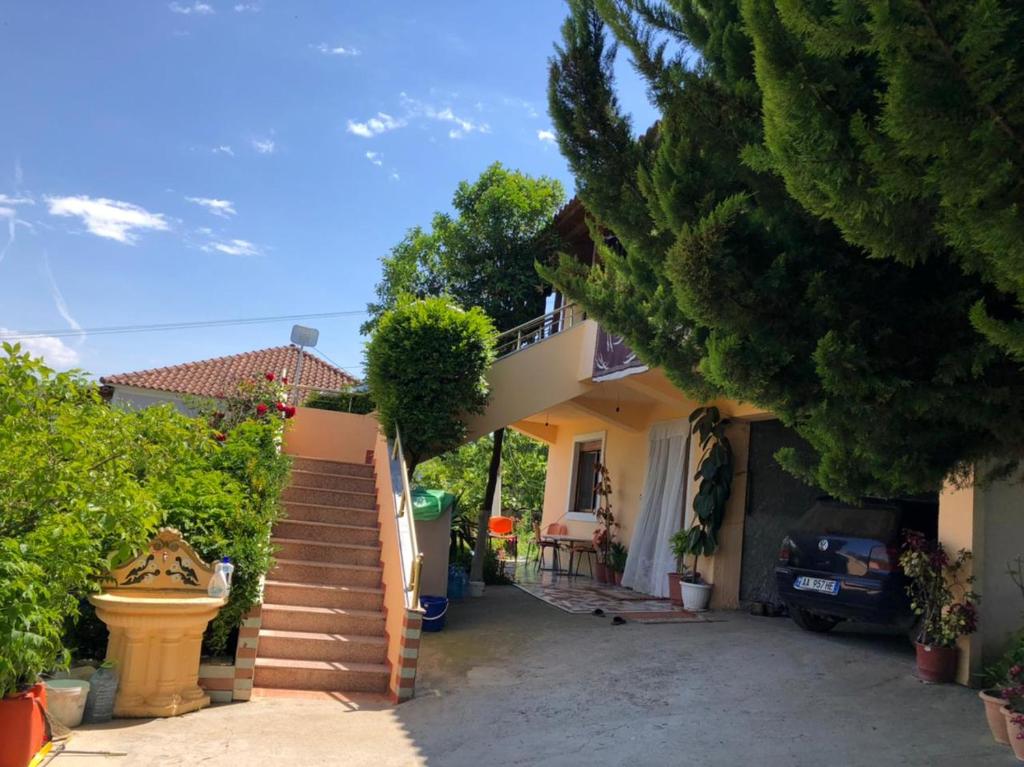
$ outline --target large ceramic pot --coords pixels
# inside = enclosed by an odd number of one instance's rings
[[[0,699],[0,767],[25,767],[45,744],[47,737],[43,711],[47,706],[45,686],[40,683],[23,692],[15,693]]]
[[[956,671],[958,651],[956,647],[943,647],[924,644],[917,642],[916,647],[917,673],[919,678],[926,683],[948,683],[954,680]]]
[[[678,606],[682,606],[683,604],[682,594],[680,584],[680,577],[678,572],[673,571],[673,572],[668,573],[669,585],[669,596],[671,604]]]
[[[1010,744],[1007,727],[1007,721],[1002,711],[1006,702],[996,689],[978,691],[979,697],[984,702],[986,719],[991,733],[995,741],[1002,744]]]
[[[689,583],[681,580],[681,587],[683,607],[685,610],[693,612],[702,612],[707,610],[711,595],[712,585],[703,583]]]
[[[1024,720],[1021,716],[1010,711],[1009,708],[1004,707],[1002,711],[1007,723],[1007,731],[1010,745],[1018,761],[1024,762],[1024,724],[1014,720]]]

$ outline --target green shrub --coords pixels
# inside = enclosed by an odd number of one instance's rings
[[[346,412],[363,415],[374,411],[376,406],[369,392],[352,389],[348,391],[336,392],[317,392],[309,396],[304,403],[304,407],[341,412]]]

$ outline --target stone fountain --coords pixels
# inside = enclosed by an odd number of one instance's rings
[[[99,617],[110,629],[106,659],[115,661],[121,674],[113,713],[117,717],[169,717],[197,710],[210,704],[210,698],[197,684],[202,636],[206,627],[226,601],[226,597],[209,597],[207,590],[213,571],[182,538],[181,533],[173,528],[162,528],[142,554],[112,571],[108,587],[102,593],[89,597]]]

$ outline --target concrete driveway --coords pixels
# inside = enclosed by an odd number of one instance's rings
[[[726,613],[709,623],[611,626],[609,618],[565,614],[511,587],[491,588],[483,599],[453,605],[445,632],[424,637],[417,699],[393,709],[378,704],[272,698],[220,707],[172,720],[120,723],[77,730],[70,749],[127,751],[128,757],[59,756],[55,765],[120,765],[165,767],[211,763],[263,766],[297,764],[452,767],[486,765],[718,765],[757,764],[763,766],[1013,765],[1010,749],[992,743],[977,694],[960,687],[922,685],[912,676],[913,654],[903,638],[841,628],[829,635],[809,635],[785,620]]]

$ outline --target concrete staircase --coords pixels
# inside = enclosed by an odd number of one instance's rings
[[[284,492],[285,517],[275,526],[273,540],[277,547],[277,565],[266,579],[254,679],[254,687],[305,690],[334,691],[387,692],[390,670],[386,658],[387,646],[380,561],[380,546],[373,466],[295,457],[289,486]]]

